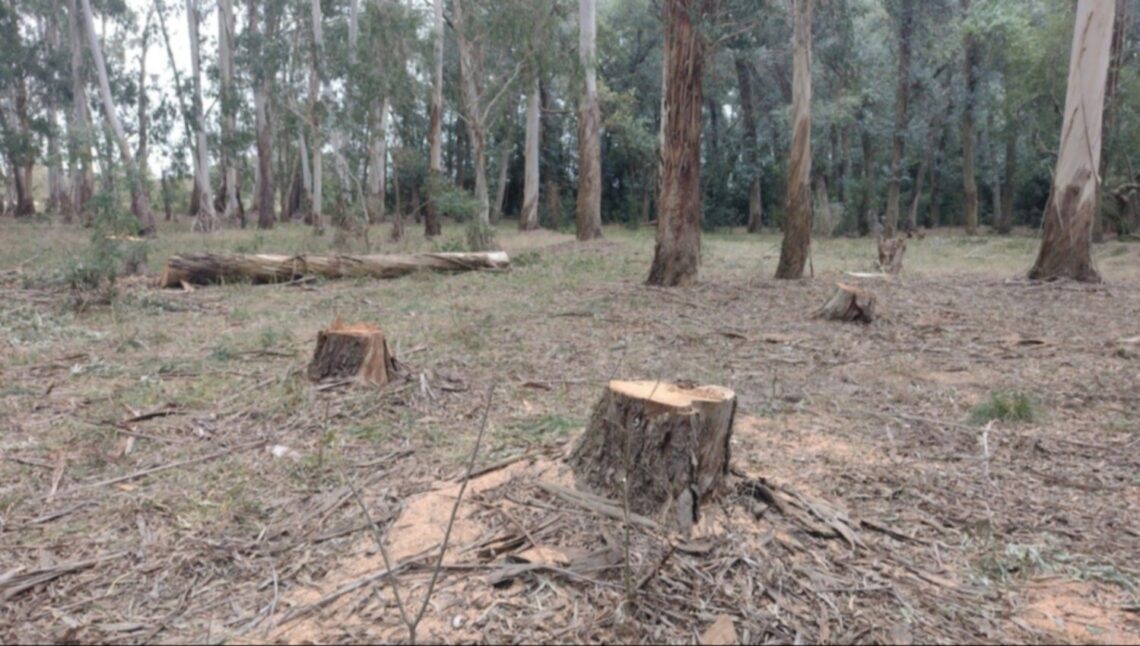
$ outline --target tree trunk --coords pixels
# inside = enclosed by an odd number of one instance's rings
[[[911,39],[915,17],[915,6],[911,0],[901,0],[899,9],[897,79],[895,102],[895,122],[892,140],[891,163],[885,219],[885,235],[893,236],[898,226],[900,207],[900,187],[903,170],[903,162],[906,132],[908,127],[908,109],[911,78]]]
[[[877,217],[874,208],[874,195],[876,191],[875,183],[873,139],[865,123],[861,133],[861,145],[863,161],[863,188],[862,201],[860,209],[859,232],[862,236],[868,235],[875,227]]]
[[[492,220],[497,223],[504,215],[504,204],[508,181],[508,175],[510,160],[513,144],[509,133],[511,129],[508,129],[508,133],[504,138],[501,144],[499,163],[498,167],[499,171],[494,208],[492,214]]]
[[[388,155],[387,144],[389,115],[390,111],[388,99],[386,98],[373,108],[374,131],[372,137],[370,153],[370,168],[368,180],[370,205],[369,210],[374,222],[379,222],[384,220],[386,216],[386,207],[385,202],[387,187],[387,159]]]
[[[1106,85],[1106,98],[1103,119],[1103,132],[1109,134],[1105,139],[1098,171],[1098,207],[1095,214],[1092,238],[1094,243],[1104,243],[1104,209],[1100,197],[1101,191],[1111,169],[1110,163],[1115,157],[1119,137],[1116,133],[1116,121],[1120,72],[1123,63],[1124,43],[1131,17],[1128,13],[1130,3],[1125,0],[1116,0],[1116,17],[1113,29],[1111,50]]]
[[[742,55],[735,56],[734,65],[737,78],[743,127],[745,136],[745,158],[749,167],[748,172],[751,176],[749,188],[747,229],[749,233],[758,233],[762,226],[762,209],[759,165],[757,129],[752,84],[752,70]]]
[[[1046,280],[1065,278],[1086,282],[1099,282],[1100,277],[1091,260],[1091,232],[1097,204],[1097,171],[1100,160],[1103,112],[1114,20],[1114,3],[1094,0],[1078,0],[1060,147],[1050,195],[1044,215],[1044,231],[1039,256],[1029,274],[1029,278]]]
[[[320,0],[311,0],[311,34],[312,38],[309,80],[309,103],[310,141],[312,182],[310,211],[313,229],[318,236],[324,233],[324,227],[322,213],[323,204],[322,185],[323,174],[322,169],[322,140],[320,128],[321,94],[321,81],[320,62],[323,52],[322,19]]]
[[[540,180],[539,167],[540,120],[541,108],[539,81],[536,74],[532,82],[532,87],[527,100],[524,158],[524,197],[518,225],[520,231],[530,231],[539,229],[538,215],[539,189]]]
[[[48,145],[48,167],[49,189],[48,210],[54,213],[63,213],[65,218],[69,217],[70,201],[66,175],[63,170],[63,156],[61,152],[59,138],[59,98],[61,93],[57,88],[62,87],[58,72],[54,68],[50,73],[53,87],[46,92],[46,108],[49,129],[46,134]],[[58,59],[62,53],[62,44],[60,20],[62,5],[57,1],[51,4],[55,12],[48,17],[45,26],[47,49],[52,59]]]
[[[261,70],[254,72],[253,89],[257,155],[257,179],[256,183],[258,215],[258,228],[263,229],[272,229],[275,223],[274,202],[274,176],[272,166],[272,132],[268,110],[268,103],[273,87],[273,75]],[[271,4],[265,4],[262,31],[261,35],[256,33],[258,1],[248,0],[248,28],[260,44],[276,38],[278,10]],[[258,55],[264,55],[264,50],[259,43],[257,49]]]
[[[700,173],[703,73],[706,44],[701,20],[711,9],[711,0],[667,0],[665,7],[665,28],[660,167],[657,205],[658,209],[655,253],[648,280],[650,285],[679,286],[692,284],[697,277],[700,254],[701,189]]]
[[[602,237],[601,216],[601,175],[600,112],[597,95],[596,26],[596,0],[579,0],[579,58],[584,74],[584,90],[579,101],[578,122],[579,175],[575,218],[577,239],[583,241]]]
[[[82,0],[85,18],[85,27],[98,78],[105,116],[112,131],[119,149],[120,157],[130,177],[131,187],[131,203],[132,211],[138,221],[140,232],[148,236],[156,235],[156,224],[150,208],[146,187],[146,169],[137,165],[121,123],[115,110],[106,69],[99,40],[95,33],[93,16],[89,0]]]
[[[996,129],[994,125],[993,112],[991,111],[987,118],[986,148],[991,157],[991,199],[992,223],[996,228],[1001,218],[1002,191],[1001,168],[998,140],[995,134]]]
[[[963,37],[964,49],[965,102],[963,108],[962,133],[965,223],[965,230],[968,235],[975,235],[978,231],[978,197],[974,165],[975,161],[975,146],[974,117],[973,113],[977,80],[978,49],[975,37],[968,30]],[[968,16],[972,0],[960,0],[964,15]]]
[[[147,14],[140,42],[137,111],[138,133],[137,158],[139,167],[145,170],[149,168],[148,160],[149,156],[148,140],[149,136],[149,107],[148,94],[146,88],[147,76],[146,72],[147,68],[146,62],[148,51],[151,21],[154,11],[152,7]]]
[[[194,230],[205,232],[213,231],[217,225],[217,218],[214,208],[210,180],[210,170],[202,93],[200,54],[198,29],[200,18],[198,11],[198,0],[186,0],[191,55],[195,136],[195,182],[199,192],[198,211],[195,215]]]
[[[821,172],[817,172],[815,180],[814,200],[813,209],[813,235],[825,238],[830,237],[834,229],[831,207],[828,191],[826,175]]]
[[[780,258],[776,273],[777,279],[797,279],[802,278],[810,244],[812,223],[810,182],[812,170],[811,131],[811,62],[812,56],[811,29],[813,0],[795,0],[792,119],[793,128],[784,223],[784,235]]]
[[[563,223],[562,200],[560,186],[557,180],[552,177],[546,178],[545,197],[545,201],[546,227],[551,230],[558,231]]]
[[[165,220],[166,222],[170,222],[174,220],[172,205],[173,197],[173,191],[168,173],[164,172],[161,177],[160,182]]]
[[[442,189],[443,175],[442,149],[443,73],[444,44],[443,21],[443,0],[433,0],[433,60],[432,91],[430,105],[430,142],[428,196],[425,220],[425,236],[430,237],[441,235],[441,227],[435,194]]]
[[[467,0],[455,0],[453,8],[453,18],[459,55],[461,88],[466,119],[463,128],[471,148],[474,167],[474,196],[479,206],[477,217],[477,225],[488,230],[490,226],[490,208],[486,170],[486,155],[487,111],[482,102],[483,91],[481,76],[482,71],[478,63],[481,58],[476,51],[478,44],[473,42],[466,33],[465,4]],[[462,167],[462,157],[457,165]]]
[[[383,279],[400,277],[423,270],[449,272],[509,268],[509,258],[506,253],[498,251],[478,253],[435,253],[400,255],[326,256],[255,254],[257,255],[232,255],[201,253],[171,256],[165,266],[158,286],[165,288],[178,288],[184,283],[201,285],[226,282],[251,282],[257,284],[293,281],[308,276],[317,276],[332,279],[365,277]]]
[[[1005,149],[1005,186],[1002,192],[1002,200],[1000,214],[996,226],[998,234],[1007,235],[1012,231],[1015,184],[1015,177],[1017,170],[1017,129],[1011,120],[1006,126]]]
[[[611,381],[601,399],[595,406],[588,426],[568,460],[578,486],[627,503],[630,512],[653,517],[663,524],[687,533],[699,519],[700,509],[717,495],[728,474],[733,423],[737,402],[735,392],[718,386],[693,387],[650,381]]]
[[[71,176],[72,201],[69,213],[65,213],[65,221],[70,222],[71,216],[86,220],[88,202],[93,194],[93,173],[91,167],[91,127],[86,90],[86,81],[82,56],[83,29],[76,0],[68,0],[68,11],[71,57],[70,56],[72,98],[71,127],[69,131],[69,169]]]
[[[225,195],[223,219],[228,222],[233,221],[238,214],[238,195],[237,166],[235,161],[236,143],[234,139],[236,128],[236,120],[235,113],[238,99],[233,86],[234,19],[233,0],[218,0],[218,62],[220,86],[221,140],[221,165]]]

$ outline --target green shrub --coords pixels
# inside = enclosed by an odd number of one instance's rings
[[[1039,406],[1033,398],[1023,393],[1015,391],[998,391],[990,394],[989,398],[973,408],[970,415],[970,421],[975,424],[983,424],[993,421],[1016,422],[1033,422],[1040,418]]]

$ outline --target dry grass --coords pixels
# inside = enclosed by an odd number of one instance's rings
[[[1036,239],[938,235],[910,242],[901,279],[867,283],[879,295],[883,317],[865,329],[808,319],[841,272],[873,270],[873,242],[843,239],[819,241],[813,250],[814,280],[775,283],[778,237],[721,233],[705,236],[701,286],[681,291],[643,287],[652,251],[652,231],[608,228],[606,241],[578,246],[567,234],[499,232],[499,240],[517,262],[510,272],[277,286],[226,285],[188,292],[154,290],[142,278],[122,278],[110,303],[76,310],[66,290],[52,282],[89,247],[86,231],[6,220],[0,226],[0,368],[0,641],[175,641],[258,640],[297,592],[335,578],[336,564],[362,544],[364,527],[337,475],[346,471],[367,494],[378,522],[392,522],[403,499],[455,474],[472,445],[487,385],[501,384],[481,459],[487,463],[563,443],[577,431],[607,378],[690,378],[737,389],[743,410],[766,421],[764,431],[734,453],[747,470],[776,477],[924,541],[894,545],[887,536],[866,532],[922,566],[983,590],[972,609],[939,610],[940,586],[929,585],[929,595],[826,611],[841,622],[874,627],[858,639],[890,639],[899,622],[917,639],[1048,639],[1057,637],[994,618],[1017,617],[1018,593],[1029,574],[1048,572],[1108,581],[1126,607],[1140,547],[1140,434],[1136,406],[1137,354],[1116,341],[1140,335],[1140,244],[1110,243],[1096,249],[1106,287],[1030,285],[1019,279],[1036,251]],[[413,379],[380,393],[359,389],[318,390],[302,378],[318,330],[337,317],[382,325]],[[167,254],[186,251],[381,252],[453,247],[463,236],[452,226],[442,242],[388,242],[380,229],[342,249],[300,227],[194,235],[181,223],[148,245],[147,272],[156,274]],[[676,629],[601,622],[594,632],[564,633],[542,627],[537,610],[521,608],[510,618],[520,633],[536,639],[690,639],[710,618],[696,615]],[[1033,392],[1050,414],[1032,425],[996,423],[983,430],[967,426],[970,408],[1003,389]],[[820,639],[819,624],[784,618],[752,637]],[[11,580],[31,573],[51,577],[7,598]],[[209,455],[205,460],[110,484],[106,480]],[[798,540],[824,559],[838,558],[835,548],[800,535]],[[508,623],[488,621],[482,640],[509,637]],[[323,638],[366,640],[370,635],[328,632]],[[583,604],[604,599],[583,589]]]

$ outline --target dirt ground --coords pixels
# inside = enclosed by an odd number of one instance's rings
[[[700,285],[683,290],[643,286],[652,251],[652,231],[607,228],[605,241],[580,245],[564,234],[499,232],[513,263],[511,271],[269,286],[235,285],[160,291],[149,283],[172,251],[318,252],[335,243],[295,227],[200,236],[172,224],[148,247],[147,276],[120,279],[113,295],[76,294],[58,282],[84,260],[88,231],[4,220],[0,230],[0,642],[364,642],[409,640],[394,591],[413,615],[428,596],[416,636],[420,642],[918,642],[1140,643],[1140,243],[1109,242],[1095,250],[1104,285],[1036,284],[1022,279],[1038,244],[1030,234],[972,239],[944,231],[911,242],[902,276],[889,280],[843,276],[872,270],[874,242],[842,239],[816,242],[811,280],[774,282],[779,238],[726,232],[705,236]],[[574,483],[562,461],[609,378],[683,380],[730,387],[739,395],[730,487],[689,540],[597,513],[558,492]],[[405,373],[387,389],[309,384],[303,374],[318,331],[336,317],[383,326]],[[812,319],[838,280],[861,284],[877,295],[879,318],[868,326]],[[452,533],[431,595],[435,558],[485,414],[486,433]],[[1033,415],[1026,422],[984,418],[996,394],[1023,393]],[[451,248],[462,235],[454,226],[442,242],[351,242],[348,252]],[[376,539],[385,540],[397,585],[394,589]]]

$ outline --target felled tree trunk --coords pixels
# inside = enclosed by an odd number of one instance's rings
[[[352,256],[348,255],[324,256],[300,255],[296,256],[263,254],[249,255],[186,254],[173,256],[168,260],[158,285],[165,288],[180,287],[183,283],[204,284],[224,282],[251,282],[258,284],[290,281],[309,276],[317,276],[329,279],[361,277],[382,279],[399,277],[421,270],[445,272],[509,268],[509,256],[502,251],[474,253],[437,253]]]
[[[692,387],[652,381],[611,381],[601,400],[596,404],[588,427],[569,459],[579,486],[621,501],[628,499],[630,512],[659,517],[686,532],[698,520],[700,506],[716,493],[728,471],[731,432],[736,408],[736,397],[733,391],[717,386]]]
[[[837,282],[837,289],[830,298],[816,313],[816,317],[846,322],[872,323],[874,316],[875,298],[870,292],[861,288]]]
[[[906,249],[906,242],[905,238],[894,238],[880,237],[878,240],[878,252],[879,264],[882,271],[889,274],[896,274],[900,273],[902,269],[903,259]]]
[[[383,332],[378,328],[370,324],[345,325],[338,319],[327,329],[319,332],[315,352],[307,370],[307,377],[313,381],[335,378],[343,379],[356,378],[363,382],[383,387],[391,381],[396,371],[396,362],[386,342]]]

